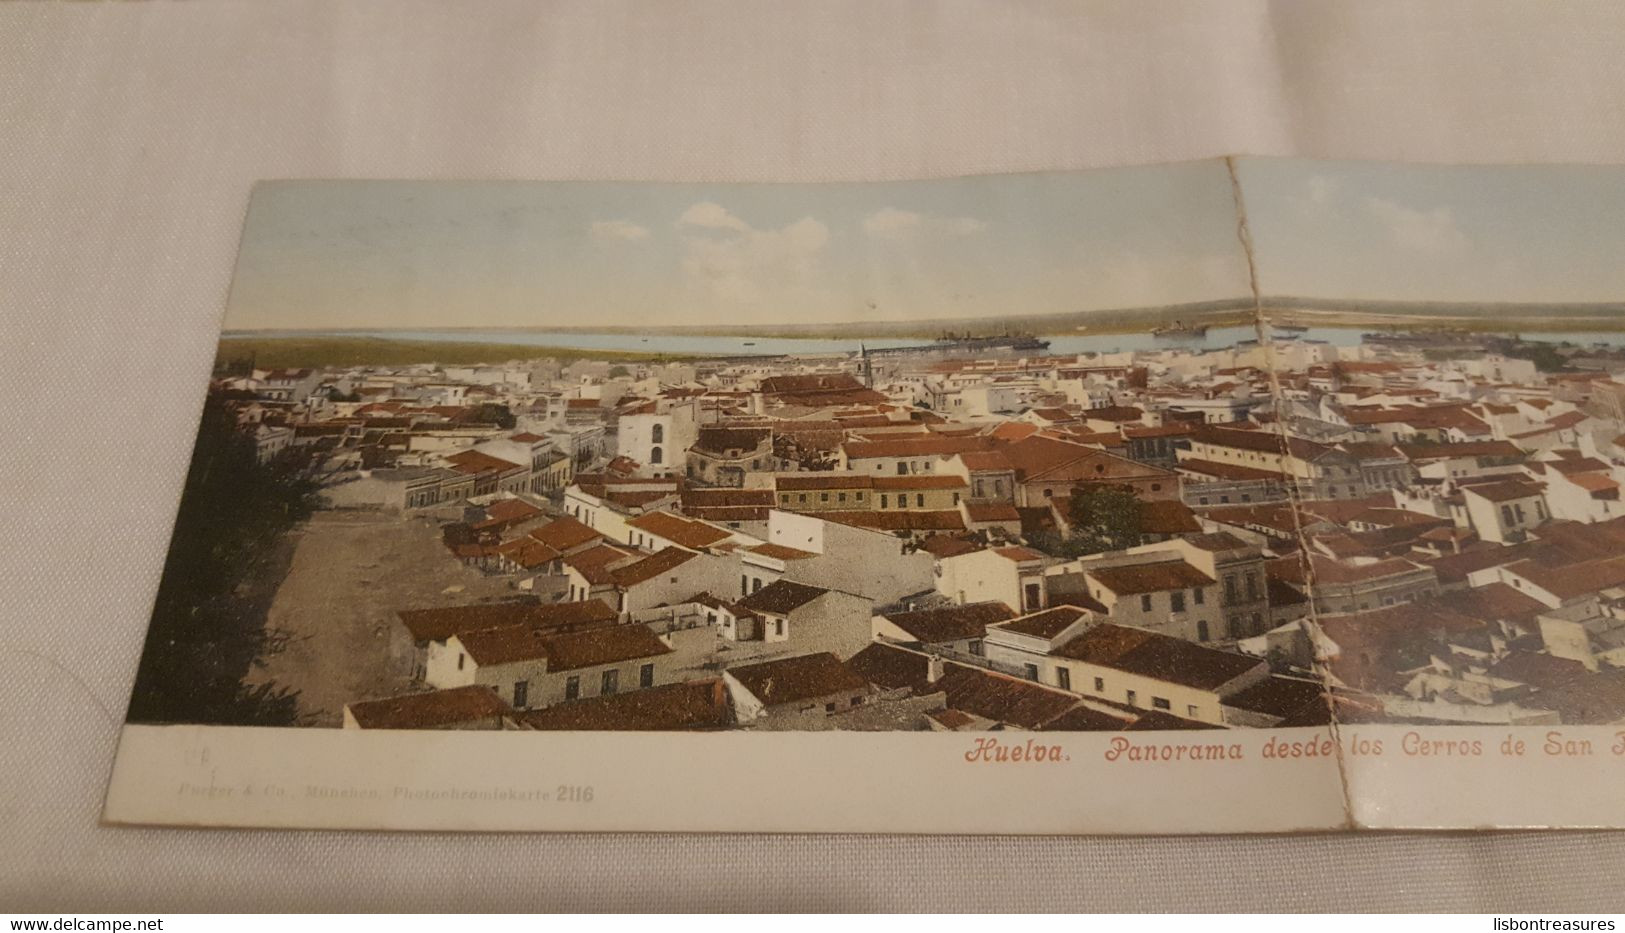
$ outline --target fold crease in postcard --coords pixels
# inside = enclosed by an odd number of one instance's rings
[[[253,193],[217,358],[106,801],[110,823],[439,830],[1151,833],[1625,825],[1625,262],[1625,167],[1444,167],[1228,158],[1159,167],[874,184],[796,185],[352,181],[263,183]]]

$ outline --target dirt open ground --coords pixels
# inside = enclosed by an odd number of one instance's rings
[[[409,635],[394,614],[401,609],[459,605],[520,596],[505,577],[487,576],[455,559],[441,544],[438,522],[423,516],[406,517],[366,512],[322,511],[294,534],[295,549],[288,574],[277,590],[268,613],[267,628],[288,634],[288,646],[248,674],[250,685],[269,681],[298,690],[300,711],[318,726],[338,726],[346,703],[409,691],[413,651]]]

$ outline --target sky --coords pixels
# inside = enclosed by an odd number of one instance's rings
[[[1245,159],[1238,170],[1262,293],[1278,296],[1435,301],[1625,302],[1625,167],[1547,166],[1427,166],[1275,159]]]
[[[1168,166],[893,183],[806,185],[685,185],[593,182],[301,181],[261,183],[252,198],[226,316],[226,329],[735,325],[978,318],[1159,305],[1247,296],[1247,265],[1236,235],[1233,193],[1222,161]]]

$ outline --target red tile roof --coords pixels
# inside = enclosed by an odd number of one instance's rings
[[[669,573],[682,565],[698,558],[698,554],[673,546],[669,546],[653,554],[638,561],[617,567],[610,571],[611,579],[617,586],[626,587],[639,584]]]
[[[1086,574],[1119,596],[1135,595],[1213,585],[1215,581],[1200,570],[1180,560],[1110,567],[1096,567],[1086,564],[1082,567]]]
[[[1002,630],[1049,640],[1059,635],[1082,618],[1091,614],[1082,608],[1071,606],[1058,606],[1019,617],[998,626]]]
[[[399,611],[397,615],[416,641],[443,641],[456,633],[504,626],[550,624],[562,628],[568,626],[587,627],[610,624],[617,615],[599,599],[575,602],[544,604],[525,602],[502,603]]]
[[[934,609],[883,613],[882,617],[906,632],[915,640],[924,643],[939,643],[984,637],[989,624],[1011,619],[1015,614],[1005,603],[994,601],[987,601]]]
[[[785,580],[778,580],[739,600],[737,605],[749,611],[782,615],[792,612],[827,593],[826,589]]]
[[[830,653],[824,652],[785,658],[728,668],[725,672],[765,705],[772,706],[820,698],[836,694],[865,691],[870,683]]]
[[[490,688],[481,684],[348,704],[346,708],[359,726],[364,729],[433,729],[466,724],[511,715],[513,710]]]
[[[733,724],[733,713],[721,679],[713,678],[661,686],[571,702],[520,714],[518,718],[522,724],[536,730],[555,731],[690,731],[727,728]]]
[[[1054,650],[1055,655],[1202,690],[1215,690],[1268,664],[1262,659],[1206,647],[1151,631],[1102,622]]]
[[[670,654],[672,650],[646,625],[626,624],[605,626],[563,633],[541,626],[513,626],[458,634],[457,638],[469,656],[482,665],[498,665],[529,660],[545,660],[548,672],[560,672]]]
[[[625,521],[627,526],[659,537],[686,548],[698,550],[706,548],[732,537],[732,533],[698,521],[685,518],[666,512],[657,511]]]

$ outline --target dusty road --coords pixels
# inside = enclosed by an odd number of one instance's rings
[[[458,605],[518,596],[505,577],[488,577],[460,563],[441,545],[438,525],[430,519],[355,512],[318,512],[296,536],[295,549],[288,575],[277,590],[268,613],[267,628],[288,633],[288,646],[248,674],[249,684],[271,681],[300,691],[300,712],[324,727],[340,725],[344,703],[402,693],[410,686],[412,646],[408,635],[393,613],[401,609]]]

